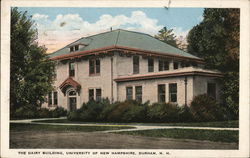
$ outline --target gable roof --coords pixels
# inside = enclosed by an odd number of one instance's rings
[[[99,50],[107,48],[127,48],[137,50],[142,50],[146,52],[156,52],[160,53],[164,55],[173,56],[177,56],[181,57],[194,59],[198,60],[202,60],[201,59],[193,55],[183,51],[170,45],[163,42],[147,34],[136,32],[118,29],[118,30],[111,31],[94,35],[86,37],[84,37],[76,41],[53,53],[49,54],[49,57],[53,59],[53,58],[57,58],[61,56],[67,56],[68,53],[71,56],[75,54],[82,54],[96,50]],[[74,52],[69,52],[69,47],[77,44],[81,44],[85,46],[81,48],[78,51]]]

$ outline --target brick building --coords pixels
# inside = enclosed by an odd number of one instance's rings
[[[206,93],[214,98],[219,99],[219,94],[220,86],[217,79],[222,76],[221,72],[204,69],[204,61],[197,57],[160,41],[149,35],[142,33],[123,30],[117,30],[111,31],[87,37],[82,38],[49,55],[51,59],[56,62],[56,76],[54,84],[54,91],[48,95],[48,102],[43,104],[43,106],[53,108],[57,106],[61,106],[69,110],[80,108],[83,102],[87,102],[92,99],[99,100],[102,98],[108,98],[112,101],[123,101],[127,99],[133,99],[145,102],[149,100],[151,103],[156,102],[171,102],[176,103],[181,106],[189,104],[195,96]]]

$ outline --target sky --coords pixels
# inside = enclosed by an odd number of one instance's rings
[[[157,34],[159,30],[165,26],[169,29],[172,29],[177,38],[181,36],[185,39],[188,33],[193,27],[201,22],[203,18],[203,8],[168,8],[170,9],[162,8],[92,8],[75,8],[43,7],[21,7],[18,11],[27,11],[27,14],[32,17],[33,20],[38,31],[38,41],[39,45],[44,45],[48,48],[47,52],[51,53],[80,38],[99,33],[109,31],[110,31],[111,26],[113,30],[118,29],[123,29],[146,33],[153,36]]]

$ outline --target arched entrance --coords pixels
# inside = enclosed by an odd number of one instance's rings
[[[71,78],[70,77],[68,78],[59,86],[62,92],[67,99],[67,109],[70,111],[75,111],[77,108],[77,95],[80,96],[81,85],[77,82]]]
[[[77,102],[77,98],[76,91],[74,89],[70,89],[70,91],[69,89],[67,93],[68,107],[69,111],[75,111],[76,109]]]

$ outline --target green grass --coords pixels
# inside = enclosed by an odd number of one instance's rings
[[[18,123],[10,123],[10,131],[53,131],[60,132],[58,131],[65,132],[75,131],[84,132],[91,132],[98,131],[113,130],[126,129],[133,128],[135,127],[129,126],[89,126],[65,125],[52,125],[36,124]]]
[[[138,131],[114,132],[119,134],[134,135],[138,136],[155,137],[173,138],[178,139],[188,139],[201,140],[205,140],[217,142],[221,142],[238,143],[239,139],[239,133],[238,131],[220,130],[207,130],[189,129],[158,129],[154,130],[148,130]]]
[[[185,126],[202,127],[213,127],[230,128],[238,128],[239,126],[239,122],[237,121],[224,121],[220,122],[211,122],[187,123],[108,123],[106,122],[102,124],[118,124],[122,125],[126,124],[131,125],[149,125],[166,126]],[[85,124],[89,123],[93,124],[94,123],[103,123],[101,122],[88,122],[74,121],[70,121],[66,119],[59,119],[57,120],[51,120],[35,121],[33,122],[38,122],[55,123],[72,123]]]

